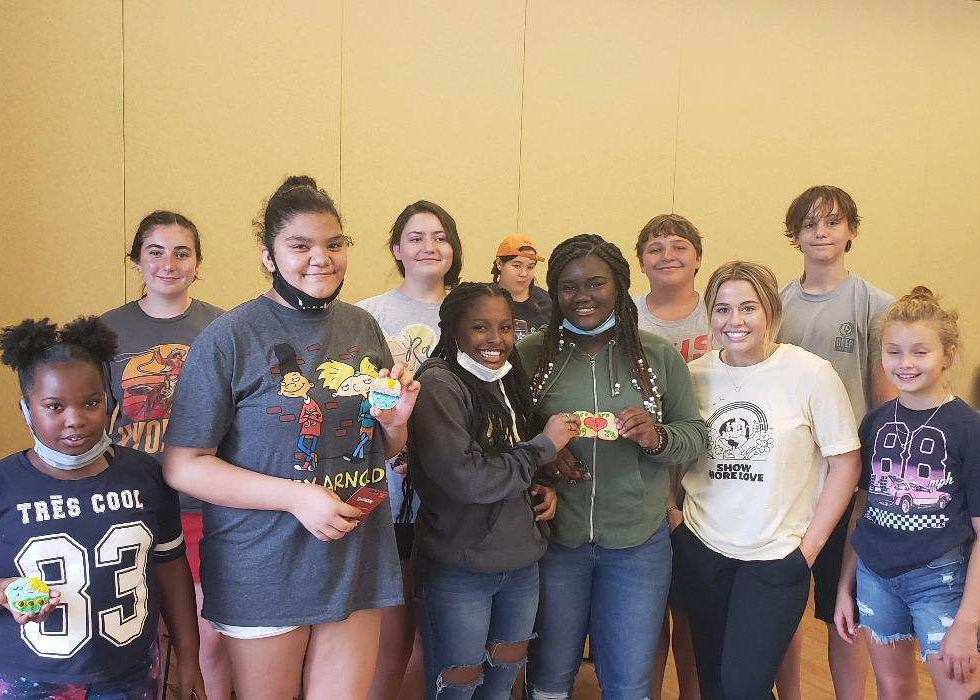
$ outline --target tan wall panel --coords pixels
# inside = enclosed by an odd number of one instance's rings
[[[339,190],[341,5],[339,1],[315,3],[159,2],[126,2],[126,232],[130,237],[143,215],[156,208],[174,208],[188,215],[201,229],[205,263],[191,295],[228,308],[256,295],[268,286],[251,232],[251,222],[286,174],[309,173],[334,196]],[[128,276],[127,298],[138,298],[141,289],[137,275]]]
[[[454,216],[464,245],[464,278],[475,280],[487,279],[496,244],[516,226],[520,143],[520,112],[524,3],[517,0],[491,3],[471,1],[454,3],[434,1],[401,3],[375,1],[346,3],[344,41],[343,202],[348,231],[356,238],[343,297],[352,301],[378,293],[401,281],[384,245],[393,220],[406,205],[423,198],[440,204]]]
[[[555,244],[573,234],[596,232],[617,243],[631,261],[636,258],[632,251],[638,231],[651,216],[671,210],[674,170],[680,15],[678,2],[617,2],[613,12],[607,4],[586,1],[536,0],[529,3],[525,76],[523,154],[521,166],[520,231],[538,240],[546,257]],[[634,285],[646,280],[635,270]],[[544,285],[544,268],[536,277]]]
[[[0,151],[4,155],[0,173],[0,229],[4,252],[17,264],[4,278],[0,327],[28,317],[50,316],[59,323],[122,300],[123,279],[117,256],[121,256],[122,182],[121,16],[119,2],[91,2],[83,3],[6,3],[0,29],[0,70],[3,86],[0,102]],[[19,395],[14,374],[5,367],[0,368],[0,448],[5,453],[28,445],[28,434],[16,405]]]
[[[950,254],[955,246],[966,247],[969,232],[977,234],[980,181],[980,97],[975,87],[980,81],[980,12],[970,3],[928,4],[880,2],[858,4],[838,2],[820,4],[756,2],[731,6],[707,1],[686,5],[684,19],[677,194],[678,211],[690,213],[706,235],[703,283],[717,263],[739,256],[770,263],[783,283],[801,272],[801,256],[782,238],[782,221],[791,199],[812,184],[837,184],[853,194],[863,218],[861,234],[847,260],[849,268],[897,296],[921,282],[944,294],[948,304],[965,307],[972,294],[972,283],[962,275],[962,259]],[[976,320],[966,313],[962,325],[967,346],[957,384],[962,393],[980,355],[971,350],[980,340]]]

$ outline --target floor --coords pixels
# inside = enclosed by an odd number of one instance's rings
[[[803,620],[803,654],[801,688],[804,700],[833,700],[835,697],[827,663],[826,644],[826,625],[812,617],[812,599]],[[599,698],[599,692],[592,664],[583,664],[577,677],[572,700],[590,700]],[[662,700],[677,700],[679,693],[672,656],[668,661],[662,696]],[[919,682],[918,699],[923,700],[935,697],[928,675],[923,667],[919,666],[918,672]],[[866,700],[874,700],[876,696],[873,674],[870,670],[865,695]]]

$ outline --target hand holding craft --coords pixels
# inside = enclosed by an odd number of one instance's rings
[[[368,399],[371,404],[370,413],[386,431],[406,424],[414,408],[421,386],[414,378],[414,373],[402,363],[396,362],[391,370],[383,369],[379,371],[379,376],[372,384]],[[397,380],[398,386],[383,380]]]
[[[578,436],[579,432],[580,422],[576,416],[568,413],[559,413],[551,416],[542,432],[555,446],[556,451],[565,448],[570,440]]]
[[[291,500],[292,505],[290,511],[313,536],[323,541],[340,539],[353,530],[362,514],[361,509],[342,501],[333,491],[316,484],[301,482],[294,482],[290,485],[295,489],[295,495]]]
[[[627,407],[616,415],[616,425],[620,436],[636,442],[641,448],[649,452],[661,452],[665,444],[665,436],[663,428],[655,420],[651,414],[641,407]]]
[[[46,584],[35,578],[12,578],[8,579],[0,579],[0,604],[9,610],[17,624],[23,625],[29,622],[43,622],[60,603],[60,594],[57,590],[49,588]]]

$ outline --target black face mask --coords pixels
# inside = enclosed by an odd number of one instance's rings
[[[330,296],[325,298],[319,298],[311,296],[287,282],[277,268],[272,275],[272,287],[292,308],[311,314],[320,312],[338,296],[343,286],[343,280]]]

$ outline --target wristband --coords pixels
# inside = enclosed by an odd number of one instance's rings
[[[655,448],[642,448],[645,453],[651,456],[655,456],[661,454],[665,449],[667,445],[667,435],[665,430],[662,425],[658,424],[654,426],[658,436],[658,442]]]

